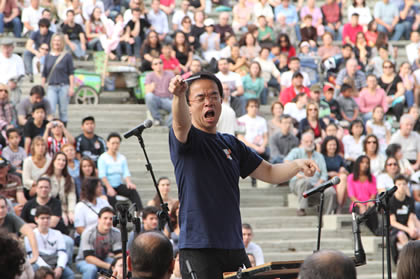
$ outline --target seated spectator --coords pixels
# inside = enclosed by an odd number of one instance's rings
[[[75,22],[83,27],[85,27],[85,19],[83,18],[82,11],[82,5],[80,0],[71,0],[68,4],[60,18],[63,22],[66,21],[66,12],[69,10],[73,10],[75,13]]]
[[[413,132],[414,121],[411,115],[403,115],[400,120],[400,128],[397,132],[392,135],[390,143],[399,143],[402,147],[403,158],[408,159],[410,163],[415,171],[419,169],[420,163],[420,144],[419,135],[415,132]]]
[[[418,256],[420,255],[419,250],[420,252],[420,241],[412,241],[407,243],[402,250],[400,254],[399,259],[397,273],[398,278],[407,279],[411,278],[415,278],[417,275],[418,266],[419,262]]]
[[[24,186],[25,195],[27,199],[31,198],[35,196],[36,186],[36,180],[43,175],[49,166],[51,162],[51,157],[47,155],[46,144],[41,136],[37,136],[32,140],[30,148],[30,156],[25,159],[23,163],[23,169],[22,178]]]
[[[400,169],[398,162],[398,161],[399,160],[392,156],[389,156],[385,161],[383,173],[378,174],[377,179],[377,189],[378,193],[384,192],[394,187],[394,178],[401,174]]]
[[[353,92],[354,94],[353,88],[348,84],[343,84],[340,89],[341,94],[337,97],[337,101],[340,107],[341,117],[343,119],[349,122],[351,122],[359,118],[359,109],[357,104],[353,97]]]
[[[172,233],[168,230],[168,226],[165,227],[164,233],[171,241],[173,247],[174,253],[178,253],[176,252],[179,251],[178,245],[180,229],[178,218],[179,212],[179,201],[175,201],[169,213],[170,221],[170,225],[172,229]]]
[[[229,70],[238,74],[242,77],[249,73],[250,61],[249,61],[244,57],[240,55],[240,49],[239,45],[236,44],[232,46],[231,51],[230,57],[226,58],[224,58],[228,60],[229,68]]]
[[[384,89],[387,96],[388,108],[389,106],[388,114],[394,115],[398,121],[403,113],[405,100],[405,90],[403,82],[401,78],[395,71],[395,65],[390,61],[388,60],[383,63],[383,74],[378,80],[378,86]]]
[[[366,71],[366,68],[368,65],[372,56],[372,48],[367,45],[367,41],[364,34],[365,33],[359,32],[356,35],[356,40],[354,49],[355,57],[358,61],[359,67],[360,65],[360,70],[365,71]]]
[[[408,180],[404,175],[399,175],[394,178],[394,182],[398,189],[390,199],[389,201],[390,213],[391,235],[394,241],[393,253],[394,262],[397,262],[398,256],[398,250],[405,246],[410,240],[420,240],[420,223],[415,213],[415,208],[414,199],[410,196],[407,195],[408,190]]]
[[[260,16],[263,15],[267,21],[268,26],[273,27],[274,27],[274,16],[273,9],[270,5],[270,4],[268,0],[258,0],[255,4],[252,10],[253,17],[254,21],[254,23],[257,23]]]
[[[318,103],[319,111],[318,117],[321,119],[326,123],[328,123],[329,119],[328,118],[331,112],[328,103],[324,101],[321,97],[322,88],[321,88],[320,84],[313,84],[310,89],[310,101],[315,102],[317,105]]]
[[[370,166],[372,174],[376,177],[384,170],[384,167],[386,158],[382,152],[380,152],[380,144],[381,144],[376,135],[372,134],[368,134],[363,141],[363,149],[364,153],[370,160]]]
[[[408,159],[404,158],[401,145],[397,143],[392,143],[387,147],[386,152],[387,157],[392,157],[396,158],[399,168],[399,173],[400,173],[408,177],[412,176],[415,173],[413,168]]]
[[[261,14],[258,18],[258,33],[257,40],[260,45],[269,46],[271,46],[275,40],[274,33],[273,29],[269,26],[267,25],[268,23],[265,16]]]
[[[370,60],[369,64],[366,68],[366,71],[370,71],[376,78],[380,78],[383,74],[384,73],[383,68],[383,63],[391,58],[389,54],[388,47],[388,45],[381,45],[376,48],[378,53],[378,55],[376,55]]]
[[[374,17],[378,25],[378,31],[386,33],[390,36],[392,35],[391,40],[399,41],[405,32],[405,24],[401,22],[399,24],[400,18],[399,9],[394,3],[387,0],[383,0],[375,3],[374,12]]]
[[[77,155],[76,155],[79,160],[83,157],[88,157],[96,163],[99,156],[106,151],[106,144],[103,138],[95,134],[95,120],[93,116],[87,116],[82,119],[81,130],[82,128],[82,133],[76,137],[76,149]]]
[[[41,54],[39,47],[44,43],[50,45],[53,33],[49,29],[50,25],[50,21],[43,18],[38,21],[39,30],[32,33],[26,43],[23,58],[25,68],[25,72],[29,77],[31,82],[33,82],[33,59],[36,55],[38,58]]]
[[[280,126],[277,132],[276,132],[269,137],[270,158],[270,162],[274,164],[279,163],[283,163],[284,159],[291,150],[299,145],[299,141],[297,137],[291,133],[292,125],[292,118],[289,114],[284,114],[280,116]]]
[[[6,233],[2,233],[0,236],[0,246],[4,251],[8,251],[8,253],[2,253],[0,260],[0,270],[2,270],[2,275],[6,278],[33,278],[34,274],[31,266],[27,260],[24,252],[21,248],[21,242],[18,238]]]
[[[303,93],[310,97],[310,92],[309,88],[308,88],[303,85],[304,79],[304,78],[301,72],[297,72],[293,74],[292,79],[292,83],[290,87],[287,87],[282,90],[279,95],[279,101],[284,105],[285,105],[293,100],[298,94]],[[285,76],[283,75],[282,79]]]
[[[315,0],[308,0],[306,5],[301,8],[300,11],[300,16],[304,21],[304,19],[307,15],[311,15],[312,26],[316,27],[317,29],[317,33],[321,36],[323,35],[324,31],[323,24],[322,26],[323,19],[323,15],[320,8],[316,7],[316,3]],[[302,35],[302,40],[304,40]]]
[[[17,216],[13,213],[8,212],[7,204],[7,200],[4,196],[0,196],[0,229],[4,231],[6,234],[10,234],[17,238],[18,234],[19,233],[25,237],[27,237],[32,251],[32,258],[28,261],[32,264],[38,260],[39,254],[38,246],[36,240],[33,230],[30,225],[25,223],[21,218]],[[15,252],[20,249],[20,245],[19,248],[14,248],[17,250],[12,250],[7,253],[8,254]],[[4,275],[3,270],[8,270],[3,267],[2,272],[2,277]],[[15,266],[10,266],[7,268],[12,268]],[[3,264],[4,262],[4,258],[1,262]],[[0,234],[0,235],[4,235],[4,233]],[[10,240],[7,241],[10,243]]]
[[[309,75],[305,72],[301,71],[300,66],[300,59],[297,57],[291,57],[288,65],[289,67],[289,71],[285,72],[281,75],[281,86],[282,90],[292,85],[292,79],[294,74],[298,72],[302,75],[303,79],[303,84],[305,87],[309,87],[311,83],[310,80]]]
[[[379,148],[378,150],[383,154],[389,143],[391,138],[391,126],[388,121],[387,123],[384,119],[384,111],[382,107],[383,106],[377,106],[373,108],[373,115],[372,119],[371,119],[366,122],[366,126],[367,134],[372,134],[376,136],[379,140],[377,144],[379,144]]]
[[[16,214],[20,215],[21,210],[26,203],[27,203],[27,199],[25,197],[21,180],[18,175],[11,172],[12,166],[10,162],[3,158],[5,157],[0,157],[0,195],[8,199],[11,203]]]
[[[333,42],[333,37],[332,33],[327,32],[326,31],[322,37],[322,44],[318,49],[318,55],[321,57],[322,61],[323,61],[329,58],[340,54],[340,49],[339,47],[332,44]]]
[[[357,158],[363,154],[363,142],[365,138],[364,133],[364,128],[362,120],[355,120],[350,123],[349,134],[344,136],[342,141],[344,145],[344,158],[351,164],[356,161]]]
[[[115,207],[117,194],[128,198],[137,205],[137,211],[141,211],[143,207],[140,197],[136,189],[136,185],[131,182],[131,175],[127,164],[127,160],[125,156],[118,152],[120,147],[121,137],[118,133],[109,133],[107,140],[107,146],[108,150],[101,155],[98,160],[98,170],[99,176],[106,188],[108,199],[111,205]]]
[[[142,210],[142,225],[141,232],[145,232],[157,230],[159,222],[157,214],[158,212],[158,207],[148,206]]]
[[[180,29],[182,19],[186,16],[187,16],[191,19],[195,18],[194,17],[193,13],[189,10],[190,6],[190,2],[188,0],[184,0],[181,2],[181,6],[180,9],[176,9],[173,15],[172,20],[172,30],[175,31],[179,29]]]
[[[200,49],[199,48],[199,42],[196,41],[196,38],[193,33],[192,19],[187,16],[186,16],[182,19],[181,24],[181,28],[178,30],[176,31],[182,31],[184,34],[187,42],[188,42],[190,50],[193,51],[196,49]],[[173,34],[172,37],[174,37]],[[198,48],[195,47],[197,47],[198,45]]]
[[[374,206],[374,202],[362,203],[353,203],[359,201],[365,201],[377,198],[376,197],[377,191],[377,186],[376,177],[371,173],[370,168],[370,161],[368,157],[364,155],[360,155],[355,161],[353,169],[353,173],[348,176],[347,185],[348,195],[352,203],[350,206],[350,211],[354,211],[360,215],[364,214],[370,207]],[[378,220],[376,211],[372,211],[367,217],[366,225],[375,236],[377,234],[378,224]]]
[[[336,137],[332,136],[327,136],[322,143],[321,149],[321,153],[323,154],[329,178],[336,177],[336,176],[340,178],[340,183],[336,185],[337,199],[338,206],[337,209],[337,214],[344,213],[342,210],[346,200],[347,188],[347,177],[349,173],[346,168],[346,163],[343,157],[339,153],[339,141]]]
[[[298,123],[305,119],[307,115],[306,108],[308,101],[308,96],[304,93],[299,93],[294,99],[293,101],[286,104],[284,108],[284,114],[286,114],[292,116],[293,120]]]
[[[410,43],[405,47],[406,51],[406,56],[407,54],[408,61],[410,64],[411,65],[419,58],[418,51],[420,40],[420,36],[418,31],[412,31],[410,37]]]
[[[80,185],[81,186],[86,178],[91,177],[98,177],[97,171],[96,164],[92,159],[86,156],[82,157],[80,161],[79,176],[76,180],[76,185]],[[102,198],[107,199],[105,193],[104,195],[103,193]],[[81,188],[79,192],[80,194],[81,192]],[[104,189],[103,192],[104,194]]]
[[[178,60],[180,64],[182,72],[187,72],[191,64],[193,55],[193,52],[192,52],[186,36],[182,31],[176,31],[174,35],[174,40],[173,47],[175,52],[175,56]]]
[[[75,208],[74,225],[77,233],[81,235],[83,232],[85,230],[93,225],[97,224],[99,211],[104,208],[110,206],[107,200],[102,198],[103,187],[101,182],[99,178],[93,177],[87,177],[83,182],[81,190],[81,194],[80,201],[76,204]]]
[[[342,253],[338,251],[329,250],[325,250],[314,253],[306,258],[304,262],[301,266],[299,270],[299,279],[321,279],[329,277],[331,279],[356,279],[356,270],[354,260],[348,257]]]
[[[260,63],[257,61],[253,61],[250,66],[250,71],[246,76],[242,77],[242,82],[244,89],[244,96],[246,100],[253,99],[264,100],[266,103],[266,95],[264,99],[263,93],[264,87],[264,79],[260,76],[262,75],[262,71]]]
[[[394,62],[395,60],[398,56],[398,48],[393,46],[391,42],[389,42],[387,33],[382,32],[378,32],[375,45],[372,50],[373,56],[376,56],[377,50],[378,50],[380,46],[384,45],[388,47],[388,52],[390,56],[390,58],[386,60],[390,60]]]
[[[32,140],[37,136],[41,136],[44,134],[48,121],[46,118],[45,108],[42,104],[38,103],[33,106],[32,111],[32,118],[29,119],[26,123],[24,127],[23,134],[25,139],[24,146],[25,150],[29,155],[30,153],[30,148]]]
[[[330,109],[330,113],[329,118],[333,120],[340,120],[342,119],[340,110],[340,106],[336,99],[334,97],[334,88],[332,84],[326,83],[324,86],[323,90],[324,94],[324,100],[328,105]]]
[[[294,5],[290,4],[290,0],[284,0],[286,1],[281,1],[281,4],[277,5],[274,10],[275,16],[277,19],[279,14],[281,14],[285,16],[286,20],[286,24],[295,28],[297,39],[299,41],[301,40],[299,31],[298,26],[298,22],[299,20],[297,12],[297,8]]]
[[[28,35],[32,35],[30,34],[38,30],[38,23],[39,21],[42,17],[42,11],[44,10],[40,5],[40,1],[38,0],[31,0],[29,6],[24,8],[22,11],[22,15],[23,31],[22,36]]]
[[[294,51],[294,49],[293,45],[296,45],[297,39],[296,30],[295,26],[288,25],[286,22],[286,17],[285,15],[281,13],[277,15],[276,21],[273,28],[274,28],[274,32],[275,34],[286,35],[289,41],[291,48],[292,50],[292,47]],[[279,36],[275,43],[275,47],[280,48],[280,43],[279,39],[280,37]],[[286,56],[289,58],[294,56],[296,55],[295,50],[293,54],[289,57],[289,55]]]
[[[67,226],[74,223],[74,213],[76,202],[76,193],[75,186],[74,182],[72,178],[68,173],[67,166],[67,158],[65,154],[60,151],[55,154],[52,160],[50,165],[46,171],[44,176],[49,178],[51,181],[51,196],[59,198],[61,202],[62,208],[62,216],[64,224]]]
[[[342,22],[341,24],[342,20],[341,8],[337,0],[327,0],[325,4],[321,6],[321,10],[323,18],[323,23],[325,30],[326,31],[330,33],[332,37],[339,41],[341,40],[341,35],[343,27]]]
[[[4,28],[13,28],[13,31],[14,37],[19,38],[21,37],[22,29],[22,25],[21,21],[19,17],[20,13],[16,0],[6,0],[2,1],[2,11],[0,15],[0,36],[4,36]]]
[[[355,13],[353,13],[349,22],[350,23],[345,24],[343,28],[342,40],[343,44],[351,44],[349,45],[355,46],[356,42],[356,36],[359,32],[363,32],[363,28],[359,23],[359,14]]]
[[[173,49],[171,44],[164,44],[162,47],[162,53],[160,56],[161,61],[162,59],[163,65],[163,70],[166,71],[171,71],[175,74],[181,74],[181,69],[180,64],[177,58],[175,57]],[[159,0],[154,0],[157,1]]]
[[[251,254],[254,256],[256,265],[260,265],[264,264],[264,259],[263,252],[260,246],[252,241],[253,237],[253,230],[250,224],[246,223],[242,223],[242,231],[244,246],[247,254]]]
[[[164,121],[161,115],[159,110],[162,109],[171,114],[172,107],[172,94],[168,90],[170,80],[174,77],[174,73],[170,71],[163,71],[163,61],[159,58],[154,58],[152,61],[153,72],[147,74],[145,82],[146,100],[146,104],[151,114],[156,125],[163,125]],[[167,124],[169,125],[171,122],[171,115],[168,117]]]
[[[309,42],[309,43],[312,48],[316,48],[317,44],[317,30],[312,24],[312,15],[308,14],[304,16],[302,25],[301,26],[300,30],[302,41],[302,42],[305,41]]]
[[[83,58],[85,59],[87,58],[86,53],[86,44],[87,40],[82,26],[76,23],[75,22],[75,12],[72,10],[68,10],[66,13],[66,22],[62,26],[62,32],[63,32],[66,45],[66,48],[71,50],[74,55],[79,59]],[[37,0],[32,0],[35,1]]]
[[[334,122],[330,122],[326,127],[325,132],[326,136],[331,136],[336,137],[339,141],[339,154],[344,157],[344,146],[342,141],[343,135],[343,129],[340,125],[340,127],[336,124]]]
[[[216,60],[219,58],[220,54],[219,52],[220,48],[220,34],[214,32],[214,20],[209,18],[204,21],[205,29],[206,32],[202,33],[199,38],[200,43],[203,54],[204,59],[208,62],[211,62],[213,58],[214,59]]]
[[[408,113],[410,115],[413,117],[415,125],[414,123],[414,126],[413,131],[416,131],[418,134],[420,131],[420,119],[419,108],[416,106],[411,106],[413,107],[409,108]]]
[[[364,31],[368,30],[367,29],[368,24],[372,21],[373,18],[371,14],[370,8],[366,4],[366,0],[356,0],[352,2],[347,11],[348,22],[349,21],[351,21],[354,14],[358,14],[359,16],[359,23],[363,28]]]
[[[366,87],[366,77],[365,73],[360,70],[358,70],[358,63],[356,59],[352,58],[347,60],[345,64],[345,68],[340,70],[337,76],[336,81],[336,88],[339,90],[344,83],[350,84],[357,92],[360,92],[362,88]]]
[[[13,125],[13,124],[16,120],[14,116],[15,115],[13,106],[11,102],[9,100],[9,94],[8,96],[9,91],[8,87],[4,84],[0,83],[0,105],[2,109],[0,112],[0,121],[6,124],[7,125]]]
[[[95,7],[92,13],[88,18],[85,29],[88,42],[87,44],[88,48],[94,50],[99,51],[103,51],[104,49],[101,44],[100,40],[100,36],[106,34],[105,26],[104,25],[101,19],[102,14],[102,10],[98,7]]]
[[[278,101],[274,101],[271,105],[271,109],[270,109],[272,117],[268,122],[268,134],[269,138],[281,129],[281,123],[280,118],[284,111],[284,107],[282,103]]]
[[[417,105],[420,100],[419,99],[419,92],[415,87],[415,78],[411,70],[411,65],[407,62],[403,62],[400,66],[399,71],[399,75],[401,78],[404,86],[405,92],[404,97],[405,95],[405,102],[408,108],[412,107],[416,102]]]
[[[48,154],[52,157],[56,153],[60,151],[63,145],[68,143],[74,145],[75,141],[73,136],[69,132],[61,120],[55,119],[47,124],[45,131],[43,135],[44,141],[48,142],[47,143],[47,150]]]
[[[191,29],[191,33],[189,37],[189,43],[194,46],[194,50],[198,50],[201,48],[200,37],[206,30],[205,31],[204,19],[205,21],[205,16],[203,11],[196,11],[194,14],[194,21],[191,21],[191,24],[193,24]]]
[[[268,87],[274,87],[278,93],[280,90],[281,76],[279,71],[274,63],[270,57],[270,49],[266,47],[262,47],[260,51],[258,57],[253,60],[260,63],[261,69],[261,74],[264,80],[265,85],[265,89],[263,89],[267,92],[262,95],[265,96],[265,99],[268,94]],[[262,99],[262,104],[266,104],[266,99],[263,101]]]
[[[168,177],[163,176],[158,179],[157,184],[164,203],[167,203],[168,205],[170,211],[173,205],[176,200],[172,199],[170,196],[171,183]],[[157,194],[156,194],[153,199],[148,202],[146,206],[153,206],[157,208],[160,208],[161,204],[161,202]]]
[[[237,4],[233,7],[233,18],[232,25],[234,32],[238,33],[239,32],[246,32],[247,30],[247,25],[251,22],[252,10],[246,5],[246,1],[244,0],[239,0]]]
[[[153,26],[155,31],[157,32],[159,37],[159,41],[164,41],[166,36],[169,32],[169,27],[167,13],[166,15],[165,10],[160,3],[160,0],[153,0],[151,4],[151,8],[147,15],[147,18],[151,26]]]
[[[244,89],[242,81],[240,75],[234,72],[230,71],[229,67],[228,60],[223,58],[218,61],[218,67],[219,71],[215,76],[223,83],[228,83],[230,90],[231,100],[230,102],[232,107],[235,111],[237,118],[245,114],[245,106],[246,102],[244,94]]]
[[[191,64],[190,71],[187,72],[182,75],[182,78],[185,79],[189,78],[189,77],[202,71],[202,67],[201,62],[199,59],[193,59],[192,63]]]
[[[320,198],[318,196],[314,195],[307,199],[302,196],[303,192],[318,186],[328,179],[328,175],[325,161],[322,155],[315,150],[314,136],[312,131],[307,131],[301,137],[301,145],[291,150],[284,160],[286,162],[298,159],[310,159],[314,160],[320,170],[316,172],[313,177],[307,177],[300,173],[299,173],[290,180],[289,187],[293,194],[297,195],[299,204],[297,211],[297,216],[305,216],[306,214],[305,208],[307,210],[310,201],[311,203]],[[325,214],[333,214],[336,207],[336,193],[335,188],[331,187],[325,190]]]
[[[128,44],[125,44],[126,48],[126,54],[131,57],[134,55],[135,57],[139,57],[141,50],[142,44],[145,40],[148,29],[151,25],[147,17],[147,15],[143,16],[143,10],[139,8],[133,8],[132,11],[132,16],[125,26],[126,37],[125,39]],[[160,35],[155,31],[152,33],[158,37]],[[159,52],[160,52],[160,43],[159,45]],[[161,54],[160,54],[155,57],[157,57]],[[143,55],[141,58],[143,59]]]
[[[27,122],[32,116],[33,106],[36,104],[41,104],[44,106],[48,120],[52,120],[53,116],[51,112],[51,107],[50,103],[46,97],[45,99],[45,92],[43,86],[39,85],[34,85],[31,89],[29,94],[30,96],[22,100],[17,107],[18,123],[20,126],[24,126]]]
[[[68,172],[73,179],[76,189],[76,195],[78,201],[80,196],[81,191],[81,187],[79,178],[80,176],[80,164],[79,160],[76,159],[76,151],[74,145],[75,144],[66,143],[61,146],[61,151],[66,155],[67,159],[67,168]]]
[[[147,34],[146,39],[142,45],[141,49],[140,50],[140,54],[142,61],[141,71],[148,71],[152,70],[152,61],[154,58],[158,58],[161,54],[161,44],[158,38],[158,33],[154,32],[156,31],[152,31]]]
[[[373,115],[374,111],[376,107],[382,107],[382,114],[388,110],[388,104],[385,92],[382,88],[378,86],[376,77],[372,74],[367,75],[367,87],[360,92],[358,101],[359,109],[365,122],[371,119]]]
[[[14,128],[9,128],[11,129],[6,130],[6,134],[8,142],[8,145],[2,150],[2,154],[1,154],[6,160],[10,161],[11,165],[15,168],[15,172],[16,172],[21,175],[22,173],[23,162],[24,160],[27,156],[27,154],[24,149],[19,144],[21,140],[21,136],[18,129]]]
[[[277,45],[279,45],[280,49],[280,53],[284,53],[287,55],[288,61],[289,62],[291,62],[291,58],[296,56],[296,50],[294,46],[292,45],[288,35],[286,34],[280,34],[277,40],[276,46]],[[287,2],[290,0],[286,0]]]
[[[372,19],[367,26],[367,30],[365,33],[365,37],[367,41],[368,47],[369,45],[372,49],[376,44],[376,43],[378,36],[377,24],[375,20],[376,19]]]
[[[231,35],[225,38],[225,47],[221,49],[220,53],[220,57],[223,58],[230,58],[231,56],[232,50],[235,45],[237,45],[237,40],[235,35]]]
[[[318,104],[312,101],[310,101],[306,106],[306,118],[302,119],[299,123],[299,134],[301,135],[305,133],[306,131],[310,130],[313,132],[315,141],[316,144],[319,145],[324,137],[325,137],[325,132],[326,124],[318,117],[319,113],[319,108]]]
[[[235,136],[237,131],[238,122],[237,124],[236,114],[232,107],[230,105],[230,89],[228,84],[226,83],[222,83],[223,90],[223,94],[222,111],[217,124],[217,131],[220,133],[226,133]]]
[[[78,254],[76,258],[76,266],[78,271],[83,273],[83,279],[96,279],[98,270],[109,270],[114,257],[117,257],[121,255],[121,236],[120,231],[112,226],[112,221],[115,214],[111,207],[106,207],[101,209],[98,215],[98,225],[90,227],[83,232],[81,238],[81,242]]]
[[[219,20],[218,24],[215,25],[215,32],[219,34],[220,34],[220,41],[221,45],[226,45],[227,41],[228,38],[235,34],[233,30],[231,25],[229,24],[230,14],[227,12],[221,12],[219,16]]]

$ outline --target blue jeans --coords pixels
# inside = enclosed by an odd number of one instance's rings
[[[66,248],[66,253],[68,257],[68,259],[67,264],[70,265],[72,264],[72,260],[74,247],[74,241],[70,236],[63,234],[63,238],[65,242]]]
[[[172,119],[171,111],[172,109],[172,100],[168,98],[163,98],[159,97],[152,93],[146,93],[145,100],[147,106],[149,110],[152,115],[153,119],[162,122],[162,117],[159,111],[161,109],[162,109],[166,111],[171,115],[168,117],[168,124],[170,124]]]
[[[411,24],[409,22],[405,21],[404,22],[398,23],[394,28],[393,34],[391,38],[391,35],[385,27],[384,25],[378,24],[377,27],[378,32],[383,32],[387,34],[390,38],[390,40],[397,41],[401,39],[405,34],[406,38],[408,33],[408,37],[409,36]]]
[[[71,42],[76,45],[76,49],[73,51],[71,52],[78,58],[80,58],[85,56],[86,55],[86,51],[82,49],[81,44],[81,42],[77,40],[72,40]],[[68,50],[71,50],[69,49],[71,48],[67,47]]]
[[[140,58],[141,57],[140,54],[141,44],[142,46],[142,40],[140,36],[138,36],[135,38],[134,51],[134,55],[136,58]]]
[[[67,265],[63,270],[61,277],[61,279],[74,279],[74,273]],[[33,271],[36,272],[40,267],[36,264],[32,264]]]
[[[7,28],[13,27],[13,32],[15,37],[19,38],[21,37],[22,29],[22,24],[19,18],[17,17],[13,18],[12,21],[11,21],[7,23],[4,22],[4,14],[2,13],[0,13],[0,34],[3,34],[4,32],[4,27],[9,27]]]
[[[414,95],[413,91],[409,90],[408,89],[405,93],[405,97],[406,103],[408,108],[412,107],[414,103]]]
[[[23,54],[23,59],[25,71],[26,75],[33,74],[33,62],[32,64],[33,59],[35,56],[34,54],[27,50],[25,50]]]
[[[93,39],[87,43],[88,48],[93,50],[102,51],[104,50],[99,39],[100,38],[95,38]]]
[[[415,205],[415,212],[418,219],[420,219],[420,202],[417,202],[416,200]]]
[[[76,267],[78,271],[82,273],[82,279],[96,279],[97,277],[97,272],[102,269],[100,268],[95,265],[87,263],[85,260],[81,260],[76,263]],[[112,263],[113,259],[108,257],[108,258],[105,259],[106,262],[111,263]]]
[[[129,56],[133,56],[133,45],[127,42],[123,42],[121,41],[118,45],[116,49],[116,54],[119,59],[123,56],[123,52],[124,53]]]
[[[324,26],[325,30],[326,31],[332,34],[333,35],[333,39],[337,41],[341,41],[342,39],[342,35],[343,25],[340,26],[338,30],[335,30],[326,25]]]
[[[63,85],[49,85],[48,88],[47,93],[47,97],[51,105],[51,111],[52,115],[55,115],[56,107],[58,103],[59,109],[59,117],[61,121],[66,122],[68,121],[68,113],[69,95],[68,93],[69,89],[69,85],[65,84],[61,84]]]

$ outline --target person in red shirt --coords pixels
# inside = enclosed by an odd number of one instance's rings
[[[169,70],[174,72],[174,74],[179,74],[181,73],[181,69],[180,64],[177,58],[175,57],[172,46],[169,44],[164,44],[162,48],[162,53],[160,57],[163,63],[163,69],[165,70]]]
[[[279,97],[279,101],[284,105],[285,105],[290,102],[300,93],[305,93],[309,98],[310,96],[310,89],[304,86],[303,85],[303,75],[299,72],[297,72],[293,74],[292,79],[292,84],[290,87],[286,88],[280,93]]]
[[[22,24],[18,16],[19,16],[20,12],[16,0],[1,0],[0,3],[1,10],[0,15],[0,36],[3,36],[4,28],[5,27],[9,28],[13,27],[13,32],[15,37],[19,38],[21,37],[22,29]]]
[[[359,18],[359,14],[355,13],[353,13],[351,17],[351,18],[350,22],[344,25],[342,37],[343,39],[343,44],[347,43],[352,45],[353,46],[355,45],[357,33],[362,32],[363,34],[363,28],[358,22]]]

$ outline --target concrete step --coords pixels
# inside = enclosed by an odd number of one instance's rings
[[[270,252],[275,252],[300,251],[310,251],[316,249],[316,236],[312,239],[295,239],[268,241],[259,241],[258,243],[264,251]],[[328,249],[345,250],[349,250],[353,248],[353,244],[352,239],[346,238],[336,238],[338,237],[328,238],[326,237],[321,239],[321,245],[322,249]]]
[[[253,229],[254,235],[253,241],[257,242],[262,241],[268,241],[287,240],[291,239],[296,240],[310,239],[317,240],[317,227],[309,228],[297,228],[292,225],[289,226],[291,227],[285,228]],[[337,238],[344,237],[347,239],[352,239],[352,235],[351,231],[343,231],[327,230],[323,229],[321,233],[321,241],[325,238]]]

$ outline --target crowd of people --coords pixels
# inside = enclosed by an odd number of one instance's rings
[[[91,115],[82,119],[80,135],[76,137],[67,130],[69,100],[75,93],[75,60],[90,60],[89,50],[105,52],[109,59],[125,61],[145,73],[145,101],[155,125],[172,125],[172,95],[168,88],[175,74],[187,79],[203,70],[213,72],[221,82],[223,91],[222,112],[216,131],[233,135],[268,162],[281,163],[301,159],[313,159],[320,169],[310,179],[299,173],[289,181],[290,190],[298,197],[297,216],[304,216],[317,195],[305,200],[301,194],[337,175],[341,183],[325,191],[325,214],[344,213],[347,209],[363,215],[375,202],[357,203],[375,199],[378,194],[396,185],[398,189],[391,201],[391,218],[394,260],[409,240],[420,239],[420,93],[420,9],[413,0],[382,0],[375,3],[372,10],[365,0],[327,0],[320,5],[313,0],[240,0],[234,3],[228,0],[182,0],[177,7],[174,0],[153,0],[147,4],[141,0],[120,1],[78,0],[52,2],[47,0],[1,0],[0,5],[0,37],[10,30],[16,38],[28,37],[22,57],[15,53],[14,38],[0,38],[0,129],[2,189],[0,227],[14,233],[19,232],[26,237],[24,249],[28,255],[25,271],[35,270],[47,275],[50,267],[55,277],[72,278],[74,272],[67,267],[73,261],[73,245],[80,245],[75,265],[85,278],[95,278],[97,271],[120,265],[121,239],[112,222],[117,194],[129,198],[143,214],[143,231],[156,230],[160,202],[157,196],[144,207],[131,177],[126,158],[119,151],[122,136],[111,132],[106,140],[95,134],[95,120]],[[180,277],[177,242],[180,230],[178,221],[179,203],[169,195],[170,180],[164,177],[158,180],[163,199],[170,207],[171,225],[164,230],[173,245],[175,261],[174,275]],[[252,241],[252,227],[248,224],[242,224],[243,241],[251,263],[258,265],[264,262],[261,248]],[[20,81],[25,75],[32,82],[40,75],[40,84],[33,86],[26,98],[21,97]],[[371,213],[366,224],[374,234],[380,235],[376,213]],[[218,96],[200,95],[186,103],[218,102]],[[402,59],[393,41],[410,40],[405,47],[407,57]],[[270,100],[272,119],[261,117],[260,105],[267,105]],[[217,21],[208,14],[219,11]],[[252,187],[259,182],[252,177]],[[204,117],[215,115],[211,110]]]

